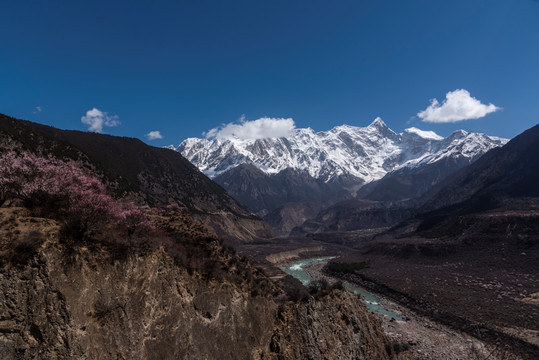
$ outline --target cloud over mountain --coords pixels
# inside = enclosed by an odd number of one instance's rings
[[[162,139],[163,137],[160,131],[151,131],[145,135],[148,139],[149,140],[153,140]]]
[[[431,99],[431,105],[424,110],[419,112],[417,116],[425,122],[438,123],[451,123],[465,120],[481,118],[500,109],[500,108],[491,103],[487,105],[483,104],[478,100],[470,95],[468,91],[464,89],[456,89],[458,90],[448,92],[444,101],[440,104],[437,99]]]
[[[114,127],[120,125],[120,122],[117,115],[110,115],[106,112],[104,112],[94,107],[86,112],[86,115],[81,117],[81,122],[86,125],[88,125],[88,131],[100,133],[103,131],[104,126],[110,127]]]
[[[265,117],[249,121],[242,117],[238,123],[232,123],[224,124],[220,127],[214,128],[203,134],[207,139],[214,138],[227,139],[231,138],[246,139],[276,138],[289,136],[295,128],[295,124],[292,118],[271,118]]]

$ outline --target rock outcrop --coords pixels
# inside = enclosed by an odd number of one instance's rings
[[[392,357],[392,348],[385,335],[380,330],[380,323],[366,311],[364,306],[353,294],[342,292],[333,292],[319,300],[310,299],[307,303],[294,304],[286,309],[281,315],[282,319],[272,337],[270,349],[288,359],[387,359]]]

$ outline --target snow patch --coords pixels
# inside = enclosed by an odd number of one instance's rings
[[[415,134],[423,138],[428,139],[437,140],[441,140],[444,138],[432,131],[426,131],[413,127],[404,130],[405,133],[408,133]]]

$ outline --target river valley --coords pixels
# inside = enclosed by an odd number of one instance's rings
[[[307,286],[310,282],[316,278],[322,278],[322,274],[317,270],[314,274],[312,269],[316,269],[318,264],[322,266],[335,257],[315,257],[294,262],[285,266],[280,267],[283,271],[301,281],[304,286]],[[348,282],[344,282],[343,285],[346,289],[357,295],[360,295],[363,302],[370,311],[397,320],[404,321],[404,319],[396,313],[388,310],[382,306],[380,298],[362,288]],[[335,281],[333,278],[328,278],[331,283]],[[312,277],[310,273],[313,273]]]
[[[500,353],[497,347],[483,342],[469,335],[437,323],[377,294],[372,293],[356,285],[345,282],[344,287],[358,295],[370,311],[375,314],[381,322],[384,329],[396,348],[400,351],[399,359],[455,359],[519,359],[514,357],[504,357],[508,354]],[[322,267],[335,256],[318,256],[284,261],[276,265],[284,272],[294,277],[306,285],[314,279],[326,279],[330,284],[339,280],[322,273]]]

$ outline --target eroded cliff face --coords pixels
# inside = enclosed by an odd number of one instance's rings
[[[316,300],[311,297],[307,303],[290,304],[280,316],[280,320],[271,340],[270,349],[286,359],[392,359],[392,348],[386,336],[381,330],[379,321],[368,313],[364,305],[352,294],[340,291],[334,291],[323,298]]]
[[[365,307],[350,293],[334,292],[321,299],[297,303],[285,302],[279,305],[270,297],[255,295],[242,283],[204,278],[179,266],[164,250],[130,251],[122,257],[113,254],[106,246],[98,244],[72,247],[58,241],[58,225],[52,220],[31,217],[23,208],[0,209],[0,224],[1,242],[21,243],[40,232],[38,246],[28,248],[29,258],[8,262],[3,260],[0,270],[0,359],[57,359],[70,358],[103,359],[319,359],[327,358],[386,359],[394,356],[387,339],[376,320],[369,315]],[[1,256],[13,258],[3,245]]]

